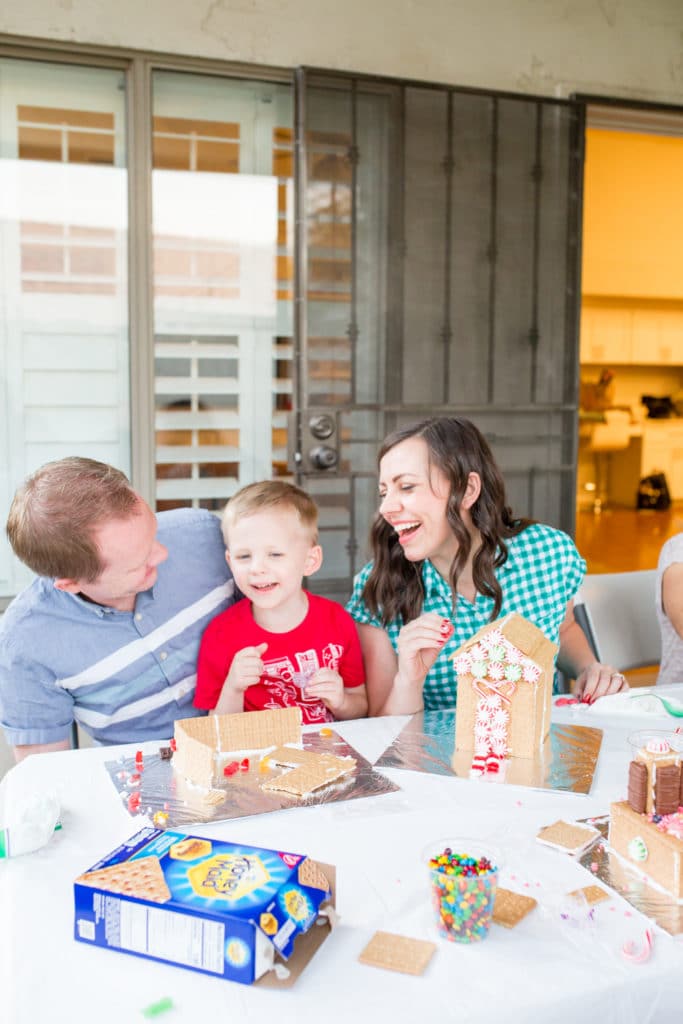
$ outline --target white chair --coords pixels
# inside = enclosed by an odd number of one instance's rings
[[[585,633],[598,660],[616,667],[621,671],[659,664],[661,653],[661,637],[656,611],[656,585],[657,571],[653,570],[587,575],[574,600],[575,616]]]
[[[595,424],[592,429],[589,444],[589,451],[593,454],[595,479],[594,486],[594,511],[601,511],[609,499],[610,483],[610,453],[626,449],[631,439],[630,414],[624,410],[605,410],[604,415],[604,422]]]

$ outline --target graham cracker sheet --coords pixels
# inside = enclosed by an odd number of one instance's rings
[[[298,867],[297,877],[300,884],[325,891],[329,891],[330,886],[329,881],[325,873],[319,864],[310,858],[306,858]]]
[[[210,789],[216,768],[215,748],[186,729],[186,721],[176,722],[175,734],[177,748],[174,755],[175,769],[178,773],[190,779],[198,786]]]
[[[283,772],[280,776],[265,782],[262,786],[263,791],[280,791],[303,797],[342,778],[353,771],[356,763],[354,759],[348,759],[332,758],[324,754],[320,755],[307,752],[310,758],[309,762]]]
[[[508,928],[512,928],[519,924],[537,905],[537,901],[533,898],[499,886],[496,891],[492,918],[493,922]]]
[[[131,896],[157,903],[167,902],[172,896],[166,882],[157,856],[147,856],[104,868],[84,873],[75,880],[79,883],[98,888],[103,888],[112,893]]]
[[[157,828],[184,828],[193,824],[227,820],[293,807],[303,807],[389,794],[401,788],[376,769],[341,737],[327,726],[323,729],[302,733],[299,748],[285,746],[284,741],[273,746],[286,751],[285,758],[304,761],[313,757],[313,763],[325,766],[324,783],[314,790],[304,787],[305,796],[267,785],[296,770],[278,765],[267,750],[233,758],[240,766],[226,776],[222,770],[226,759],[218,759],[212,780],[204,786],[199,786],[174,768],[177,751],[170,760],[164,760],[159,752],[145,754],[141,772],[133,756],[105,763],[105,767],[125,811],[133,817],[143,817]],[[128,803],[132,792],[140,793],[139,808]],[[258,718],[268,712],[255,712],[243,717]]]
[[[218,730],[219,748],[222,752],[260,750],[289,743],[299,744],[301,740],[301,709],[296,707],[281,709],[260,711],[256,713],[242,713],[212,716]]]
[[[422,974],[428,965],[436,949],[436,943],[381,931],[377,931],[358,957],[360,963],[417,976]]]
[[[610,894],[600,887],[596,885],[590,885],[571,891],[568,895],[573,898],[580,900],[585,899],[588,904],[592,906],[611,898]]]
[[[534,758],[510,757],[501,763],[500,771],[495,774],[485,774],[471,780],[479,785],[513,785],[545,790],[554,790],[588,794],[591,788],[602,742],[602,729],[551,722],[549,738]],[[416,713],[375,763],[376,769],[397,768],[431,774],[470,779],[473,750],[455,750],[456,710],[429,710]]]
[[[596,828],[583,824],[570,823],[559,819],[554,823],[541,829],[536,836],[538,842],[574,855],[581,853],[597,839],[599,834]]]

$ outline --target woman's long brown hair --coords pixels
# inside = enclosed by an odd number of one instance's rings
[[[378,463],[393,447],[410,438],[417,437],[426,441],[430,466],[437,466],[451,483],[446,515],[458,544],[458,550],[450,569],[449,580],[455,605],[458,579],[468,561],[472,539],[460,515],[460,507],[465,494],[470,473],[477,473],[481,481],[481,493],[470,510],[474,527],[480,533],[482,544],[473,561],[473,581],[477,591],[494,600],[491,622],[499,615],[502,604],[502,591],[493,571],[506,561],[508,554],[506,541],[521,532],[534,521],[527,519],[515,519],[507,503],[503,477],[484,437],[471,421],[463,418],[440,417],[428,419],[395,431],[385,439],[379,452]],[[405,623],[420,615],[423,607],[422,562],[411,562],[405,558],[395,530],[377,513],[370,534],[373,556],[373,565],[362,594],[368,609],[386,625],[400,617]]]

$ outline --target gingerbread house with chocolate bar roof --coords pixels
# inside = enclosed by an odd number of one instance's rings
[[[629,765],[627,801],[613,802],[610,815],[609,841],[612,848],[632,866],[673,895],[676,900],[683,900],[683,776],[683,750],[675,748],[666,738],[653,736],[645,741]]]
[[[473,751],[472,769],[474,773],[494,770],[506,757],[533,758],[539,754],[549,733],[554,663],[557,647],[535,626],[517,613],[511,613],[482,628],[452,656],[458,674],[455,749]]]

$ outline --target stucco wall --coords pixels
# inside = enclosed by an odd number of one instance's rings
[[[116,0],[5,0],[0,6],[0,33],[182,54],[285,67],[305,64],[471,86],[562,96],[575,91],[683,103],[683,0]]]

